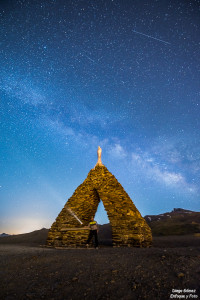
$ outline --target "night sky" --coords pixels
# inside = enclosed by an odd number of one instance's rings
[[[0,0],[0,122],[1,137],[0,160],[0,232],[13,233],[29,232],[44,227],[49,228],[66,202],[97,162],[97,148],[99,144],[102,149],[102,162],[123,186],[142,215],[163,213],[176,208],[182,208],[200,211],[200,49],[200,1],[178,0],[159,1],[155,0],[70,0]],[[101,202],[95,219],[101,224],[109,222]]]

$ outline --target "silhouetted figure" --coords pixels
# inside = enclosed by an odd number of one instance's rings
[[[88,226],[89,226],[90,230],[90,231],[87,242],[86,246],[89,247],[89,244],[92,238],[94,237],[95,239],[95,248],[98,249],[98,237],[97,233],[98,231],[98,227],[97,223],[94,219],[93,217],[92,217],[90,222]]]

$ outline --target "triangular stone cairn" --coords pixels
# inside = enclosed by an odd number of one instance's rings
[[[142,216],[135,206],[130,198],[116,178],[112,175],[104,165],[96,165],[96,167],[90,171],[84,182],[76,189],[74,193],[69,199],[51,227],[48,234],[47,243],[48,246],[57,247],[80,247],[85,246],[89,232],[89,230],[87,226],[92,216],[95,215],[98,205],[101,199],[108,216],[111,225],[112,233],[112,240],[113,246],[117,247],[124,246],[147,247],[151,246],[152,240],[151,230]]]

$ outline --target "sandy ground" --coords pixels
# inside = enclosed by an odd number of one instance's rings
[[[94,249],[67,249],[61,250],[29,245],[5,244],[0,244],[0,299],[4,299],[8,300],[15,299],[71,299],[75,300],[84,299],[151,299],[155,300],[164,299],[200,299],[200,247],[199,243],[200,239],[196,239],[187,237],[181,237],[178,244],[179,237],[166,237],[155,240],[153,247],[148,249],[132,248],[116,248],[101,246],[98,250]]]

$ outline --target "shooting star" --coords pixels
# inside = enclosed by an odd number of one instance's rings
[[[86,51],[82,51],[85,53],[81,56],[84,56],[94,63],[96,63],[95,60],[94,60],[86,54]]]
[[[88,59],[94,63],[96,62],[91,58],[85,54],[84,56],[88,58]]]
[[[135,30],[133,30],[134,33],[142,35],[155,40],[162,42],[166,44],[172,44],[170,43],[165,41],[151,36],[149,35],[147,35],[143,33],[139,32]]]

